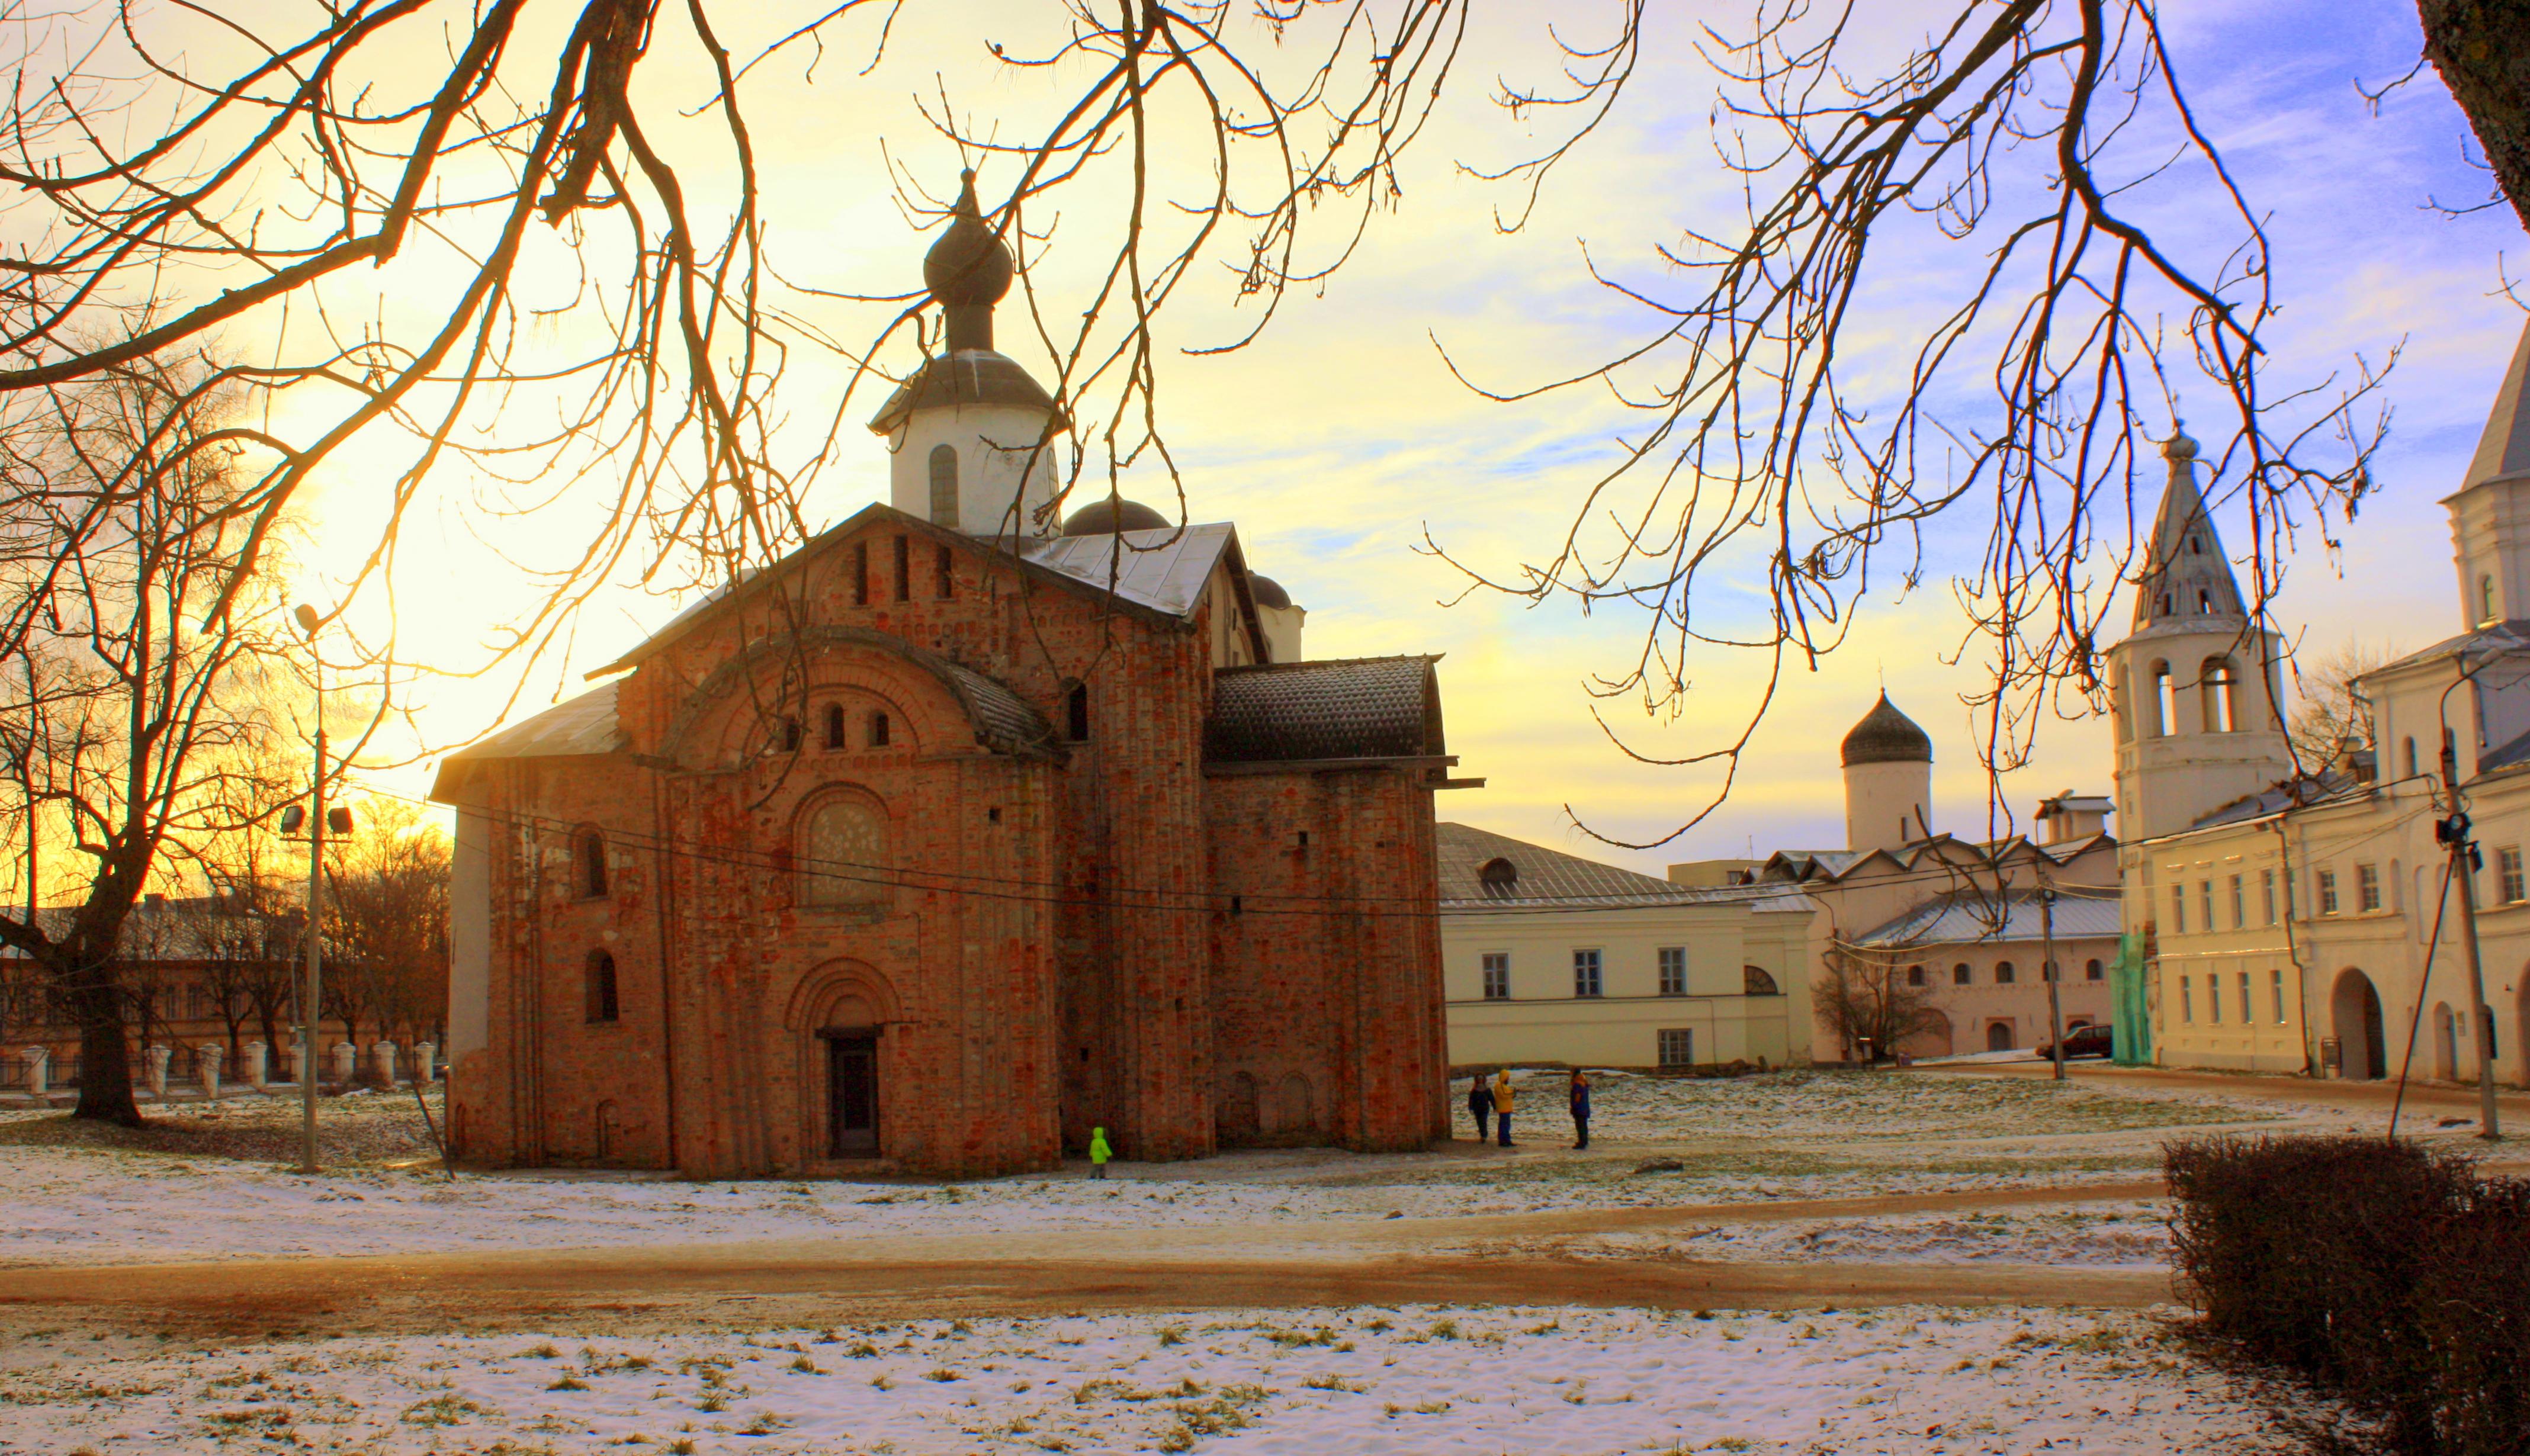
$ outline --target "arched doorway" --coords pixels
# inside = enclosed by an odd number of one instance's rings
[[[2008,1021],[1998,1020],[1989,1024],[1986,1035],[1986,1046],[1988,1052],[2002,1052],[2014,1050],[2014,1037],[2011,1024]]]
[[[2432,1014],[2434,1058],[2434,1075],[2441,1080],[2457,1080],[2459,1057],[2456,1040],[2457,1023],[2451,1008],[2448,1002],[2437,1002]]]
[[[887,1031],[902,1020],[891,985],[875,968],[853,961],[835,961],[812,971],[795,992],[784,1020],[799,1041],[799,1155],[809,1159],[858,1160],[888,1157],[887,1126],[891,1060],[904,1054]]]
[[[2378,1080],[2386,1077],[2388,1062],[2382,1003],[2372,980],[2359,969],[2348,968],[2338,976],[2332,999],[2333,1031],[2339,1048],[2339,1076],[2351,1079]]]

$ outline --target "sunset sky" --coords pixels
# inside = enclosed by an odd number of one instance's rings
[[[1321,293],[1294,294],[1261,343],[1234,354],[1171,359],[1161,379],[1168,430],[1195,520],[1235,520],[1252,562],[1307,608],[1310,657],[1439,651],[1452,748],[1488,788],[1444,796],[1442,816],[1632,865],[1842,841],[1836,742],[1881,685],[1936,738],[1936,827],[1982,832],[1986,794],[1960,696],[1981,670],[1944,665],[1965,628],[1944,577],[1983,541],[1982,517],[1930,541],[1926,584],[1907,601],[1878,591],[1838,654],[1788,681],[1723,809],[1668,848],[1631,853],[1590,844],[1569,827],[1566,808],[1612,837],[1657,838],[1700,805],[1708,778],[1629,763],[1593,725],[1585,676],[1626,665],[1641,624],[1627,614],[1458,595],[1462,578],[1416,549],[1425,532],[1469,561],[1508,571],[1569,521],[1575,499],[1641,419],[1589,390],[1514,406],[1486,402],[1449,376],[1435,340],[1485,383],[1510,388],[1587,366],[1638,341],[1645,310],[1592,284],[1581,252],[1656,291],[1665,281],[1651,250],[1689,226],[1727,227],[1736,203],[1711,150],[1712,90],[1681,7],[1661,16],[1633,93],[1549,186],[1526,232],[1502,237],[1489,220],[1504,191],[1458,171],[1512,160],[1527,135],[1485,99],[1495,71],[1540,65],[1534,21],[1512,15],[1480,24],[1450,98],[1404,171],[1405,195]],[[2457,627],[2443,512],[2523,319],[2501,287],[2522,258],[2518,225],[2505,207],[2449,217],[2428,203],[2476,204],[2489,194],[2457,112],[2429,71],[2370,109],[2357,91],[2405,73],[2419,48],[2412,7],[2207,2],[2169,15],[2179,79],[2255,206],[2268,212],[2282,317],[2270,331],[2278,382],[2307,385],[2406,345],[2384,398],[2394,411],[2373,501],[2333,558],[2308,537],[2283,591],[2282,621],[2316,655],[2352,640],[2419,647]],[[785,278],[842,292],[914,288],[926,245],[886,193],[885,155],[939,189],[955,186],[956,151],[909,122],[907,97],[944,72],[968,113],[1008,105],[1020,132],[1038,96],[973,62],[1001,13],[1042,15],[1043,6],[999,6],[926,31],[905,21],[884,68],[862,79],[838,49],[810,81],[796,64],[749,81],[768,179],[767,248]],[[442,505],[410,523],[398,595],[408,655],[455,664],[490,637],[522,600],[516,576],[482,542],[528,550],[482,514]],[[1715,651],[1696,664],[1687,711],[1673,722],[1610,701],[1608,723],[1647,755],[1676,757],[1727,741],[1758,663]],[[674,613],[679,600],[625,585],[592,601],[567,647],[525,681],[512,720],[580,688],[579,672],[613,657]],[[2009,777],[2005,793],[2023,819],[2042,793],[2111,788],[2105,722],[2048,723],[2034,766]],[[375,533],[375,482],[351,456],[323,480],[306,591]],[[854,424],[810,500],[812,524],[840,519],[884,493],[885,452]],[[435,746],[475,736],[501,717],[508,685],[494,678],[419,687],[422,730]],[[2213,200],[2167,188],[2137,204],[2161,235],[2209,267],[2224,239]],[[1172,325],[1182,347],[1215,342],[1234,318],[1224,276]],[[1900,357],[1912,337],[1903,289],[1882,298],[1855,346]],[[1982,243],[1910,240],[1928,275],[1972,264]],[[1045,363],[1005,310],[1002,347],[1034,370]],[[1072,280],[1059,245],[1038,284],[1058,307]],[[833,408],[804,367],[799,416]],[[391,789],[419,791],[427,765],[382,774]]]

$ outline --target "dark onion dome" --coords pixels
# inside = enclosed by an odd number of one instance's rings
[[[1004,298],[1016,275],[1013,254],[982,217],[975,191],[975,173],[970,169],[962,174],[962,192],[954,206],[951,223],[924,257],[924,281],[933,298],[945,305],[992,305]]]
[[[1287,591],[1271,577],[1250,571],[1249,576],[1251,595],[1256,607],[1272,609],[1289,609],[1292,604]]]
[[[1140,503],[1110,496],[1093,502],[1072,512],[1062,529],[1065,536],[1103,535],[1134,530],[1169,528],[1172,523],[1156,510]]]
[[[1891,702],[1884,689],[1874,707],[1847,733],[1842,743],[1842,763],[1845,766],[1889,762],[1932,762],[1933,754],[1929,736]]]

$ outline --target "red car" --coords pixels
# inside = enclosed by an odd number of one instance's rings
[[[2087,1056],[2107,1057],[2113,1055],[2113,1030],[2109,1024],[2087,1024],[2072,1028],[2065,1034],[2063,1054],[2067,1060]],[[2037,1048],[2036,1054],[2042,1059],[2054,1059],[2053,1043]]]

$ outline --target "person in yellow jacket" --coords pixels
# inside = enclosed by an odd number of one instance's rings
[[[1505,1148],[1512,1147],[1512,1118],[1514,1095],[1508,1068],[1498,1071],[1492,1090],[1492,1105],[1497,1125],[1499,1146]]]
[[[1093,1165],[1092,1178],[1104,1180],[1107,1176],[1107,1164],[1113,1155],[1105,1136],[1103,1127],[1094,1127],[1089,1146],[1089,1156]]]

